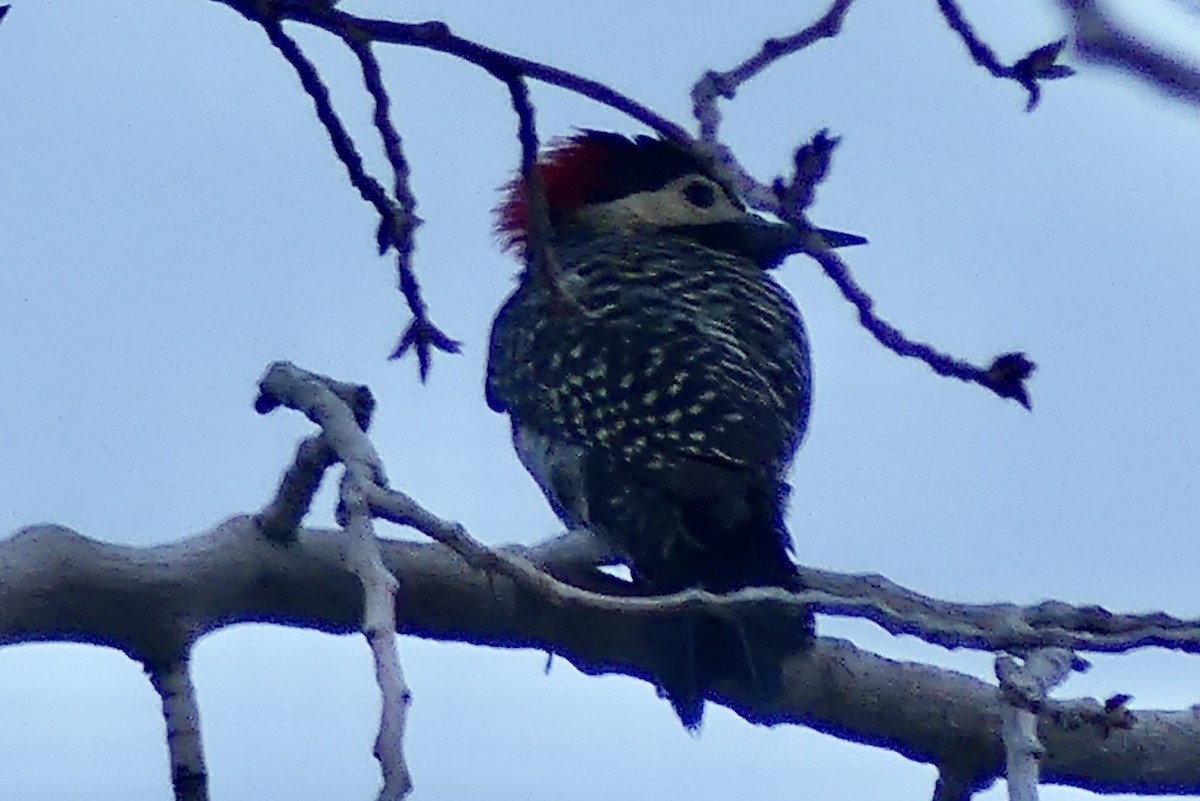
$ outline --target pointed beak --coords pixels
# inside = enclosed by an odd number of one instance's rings
[[[863,237],[838,231],[816,228],[801,231],[789,224],[769,220],[754,214],[746,214],[741,219],[698,225],[679,226],[672,229],[715,248],[744,255],[765,269],[777,268],[789,255],[815,252],[836,248],[865,244],[869,241]]]
[[[789,224],[771,221],[754,215],[738,226],[742,229],[742,246],[745,252],[766,269],[778,267],[789,255],[865,244],[869,241],[861,236],[833,230],[818,228],[799,230]]]

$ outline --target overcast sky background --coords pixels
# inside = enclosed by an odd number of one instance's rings
[[[389,261],[374,257],[374,213],[353,192],[291,70],[254,25],[206,0],[17,1],[0,30],[0,536],[48,520],[106,541],[146,545],[181,538],[264,503],[308,424],[296,414],[254,415],[255,381],[273,359],[371,385],[380,403],[373,434],[394,483],[489,543],[537,540],[559,526],[511,452],[506,421],[488,410],[481,394],[487,330],[518,266],[495,248],[488,213],[519,155],[505,89],[481,70],[436,53],[390,48],[382,53],[421,208],[417,267],[435,321],[465,345],[462,357],[438,356],[428,385],[418,384],[414,362],[385,360],[407,319]],[[1024,93],[975,67],[929,3],[861,0],[839,38],[771,68],[725,107],[727,142],[764,179],[786,167],[791,149],[822,126],[845,138],[811,217],[821,224],[869,235],[872,245],[845,254],[881,314],[916,338],[983,363],[1002,351],[1025,349],[1037,362],[1032,413],[883,350],[812,262],[793,258],[780,273],[806,314],[815,355],[815,407],[808,439],[795,465],[791,526],[801,561],[829,569],[878,572],[931,596],[964,601],[1067,601],[1196,617],[1200,353],[1197,343],[1200,151],[1196,112],[1095,69],[1047,86],[1041,110],[1023,114]],[[650,686],[624,677],[584,678],[562,660],[544,677],[544,654],[401,639],[401,655],[416,695],[407,742],[419,798],[655,799],[928,797],[935,772],[892,754],[794,728],[759,729],[710,704],[701,737],[688,737]],[[379,783],[371,751],[378,698],[362,639],[247,625],[206,638],[194,656],[213,799],[371,799]],[[728,68],[770,37],[808,24],[827,3],[675,1],[377,2],[347,8],[407,21],[440,18],[466,37],[593,76],[686,123],[689,87],[704,68]],[[130,659],[96,647],[45,645],[0,649],[0,799],[166,799],[170,780],[157,697]],[[1058,691],[1061,697],[1131,692],[1136,706],[1178,708],[1200,701],[1200,661],[1154,651],[1105,659]],[[1062,21],[1044,0],[966,3],[966,12],[1007,62],[1062,34]],[[371,165],[385,181],[354,59],[329,37],[294,29],[322,70]],[[893,657],[927,660],[990,678],[991,655],[951,654],[853,622],[821,620],[821,629]],[[631,120],[560,90],[533,85],[544,138],[583,126],[640,132]],[[1198,41],[1194,20],[1149,18],[1150,0],[1129,0],[1150,28]],[[1044,799],[1083,799],[1084,792],[1049,787]],[[328,494],[310,522],[332,521]]]

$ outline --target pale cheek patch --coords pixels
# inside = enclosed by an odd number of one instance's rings
[[[699,208],[691,204],[683,197],[681,187],[671,184],[657,191],[637,193],[611,202],[583,208],[576,212],[576,219],[584,225],[595,230],[606,230],[610,231],[658,228],[685,225],[699,225],[737,220],[746,217],[745,212],[737,208],[724,196],[720,195],[715,205],[707,209]]]

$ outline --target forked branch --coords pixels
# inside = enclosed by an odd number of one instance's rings
[[[525,248],[533,269],[550,276],[555,273],[553,248],[539,225],[548,227],[530,146],[538,144],[524,81],[534,80],[557,86],[617,109],[712,161],[754,208],[777,214],[807,236],[810,244],[802,250],[813,256],[858,311],[860,320],[879,342],[898,354],[926,362],[936,373],[979,384],[1002,397],[1030,406],[1026,382],[1034,364],[1020,353],[1003,354],[986,367],[979,367],[907,338],[899,329],[876,316],[870,296],[851,278],[848,267],[828,249],[804,215],[826,170],[835,139],[821,134],[797,151],[792,181],[759,182],[741,165],[731,149],[720,140],[718,98],[732,98],[739,88],[768,67],[838,33],[853,0],[834,0],[820,19],[791,35],[766,40],[758,52],[727,71],[706,71],[691,92],[701,135],[695,141],[685,129],[624,94],[594,80],[540,62],[511,55],[458,36],[443,22],[404,23],[360,17],[341,11],[325,0],[218,0],[262,26],[277,49],[293,66],[354,186],[379,214],[378,241],[381,254],[395,248],[399,285],[414,317],[391,355],[395,358],[415,349],[422,379],[428,375],[432,351],[458,352],[460,346],[431,322],[412,267],[413,233],[419,223],[399,135],[390,117],[390,103],[372,44],[387,43],[437,50],[481,67],[506,85],[519,117],[524,181],[531,211],[530,242],[537,246]],[[316,69],[281,27],[286,20],[321,28],[343,40],[358,58],[366,89],[374,101],[374,123],[392,171],[392,194],[366,172],[355,145],[339,119]],[[1024,82],[1035,99],[1039,80],[1066,76],[1067,69],[1054,64],[1061,42],[1052,51],[1042,47],[1011,67],[1002,67],[993,57],[980,61],[1000,75]],[[974,35],[951,0],[940,0],[945,15],[979,59],[991,53]],[[559,291],[564,308],[573,308],[567,293]],[[804,159],[820,170],[801,170]]]
[[[391,647],[390,615],[407,634],[508,647],[534,647],[560,654],[585,672],[618,672],[653,681],[654,648],[645,639],[643,619],[764,604],[804,604],[821,613],[910,621],[904,631],[946,645],[992,649],[999,643],[1037,645],[1040,622],[1055,621],[1051,638],[1069,637],[1084,651],[1101,636],[1106,649],[1144,644],[1146,636],[1175,632],[1181,650],[1194,650],[1200,624],[1154,616],[1102,616],[1094,609],[1065,606],[972,608],[929,599],[880,579],[804,571],[807,593],[758,588],[721,596],[695,590],[656,598],[613,597],[557,581],[527,558],[559,566],[574,559],[586,566],[610,558],[601,550],[581,548],[575,535],[528,549],[492,549],[385,483],[385,470],[365,433],[368,403],[363,389],[276,364],[264,378],[260,410],[286,404],[310,416],[323,430],[300,448],[273,501],[259,515],[235,517],[194,538],[146,549],[97,543],[59,526],[32,527],[0,543],[0,644],[56,639],[116,646],[148,665],[167,714],[177,798],[205,798],[199,723],[180,650],[207,632],[241,622],[264,621],[342,633],[367,629],[385,699],[378,746],[386,798],[402,798],[410,785],[399,745],[409,693]],[[887,660],[840,640],[818,637],[810,649],[788,658],[780,695],[763,700],[754,689],[727,682],[713,687],[709,698],[754,722],[795,722],[852,741],[882,746],[939,768],[938,798],[964,798],[1001,775],[1004,756],[1000,722],[1007,704],[1037,716],[1043,754],[1041,780],[1106,791],[1200,792],[1200,765],[1193,757],[1200,721],[1191,711],[1129,711],[1123,698],[1053,702],[1009,679],[1006,690],[942,668]],[[319,532],[282,524],[301,518],[332,452],[346,466],[340,513],[348,532]],[[378,539],[371,532],[372,518],[404,524],[438,541],[433,546]],[[377,575],[400,579],[374,589],[363,572],[377,558]],[[963,637],[952,643],[943,636],[953,625]]]

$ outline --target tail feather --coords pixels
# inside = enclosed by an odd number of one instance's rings
[[[783,659],[810,644],[813,634],[813,617],[807,609],[768,607],[745,608],[734,613],[729,610],[700,610],[660,624],[658,632],[666,660],[659,673],[662,690],[686,728],[696,730],[702,717],[704,697],[718,683],[731,682],[750,689],[752,697],[767,700],[781,691]],[[683,510],[684,538],[669,560],[670,570],[650,584],[659,592],[673,592],[697,586],[715,593],[729,593],[748,587],[778,587],[792,591],[801,589],[795,565],[788,556],[789,539],[781,517],[786,486],[760,487],[751,485],[745,499],[746,515],[727,528],[720,525],[711,507],[684,506]]]
[[[692,460],[678,461],[665,470],[643,470],[602,449],[588,452],[585,476],[589,523],[627,554],[635,592],[646,596],[665,595],[696,587],[715,593],[728,593],[748,587],[799,589],[796,568],[790,558],[790,540],[782,519],[789,487],[762,469]],[[769,698],[778,692],[782,659],[811,641],[812,621],[808,610],[769,608],[698,610],[646,621],[645,637],[654,644],[649,667],[685,726],[693,730],[700,724],[705,696],[721,682],[733,682],[752,689],[756,697]]]
[[[684,726],[691,730],[696,729],[701,721],[705,696],[721,683],[732,683],[748,690],[750,698],[766,701],[778,695],[782,688],[782,665],[786,657],[810,645],[813,635],[813,617],[807,610],[782,610],[776,607],[741,609],[734,617],[711,610],[687,613],[679,618],[656,622],[654,634],[664,658],[657,671],[662,693],[670,702]]]

